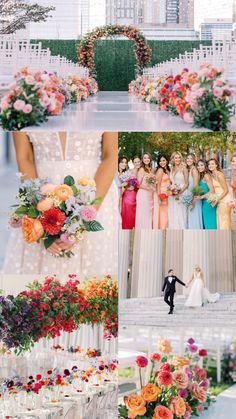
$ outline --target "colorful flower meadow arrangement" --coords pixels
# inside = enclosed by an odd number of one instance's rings
[[[133,41],[134,41],[134,50],[136,58],[136,68],[138,72],[142,72],[140,71],[147,66],[151,59],[151,50],[143,34],[139,30],[132,26],[120,25],[107,25],[105,26],[99,27],[84,36],[81,41],[78,49],[78,53],[79,63],[86,68],[88,68],[91,76],[95,74],[94,49],[94,45],[97,40],[104,37],[109,37],[119,35],[124,36]]]
[[[119,418],[130,419],[188,419],[194,415],[198,415],[209,407],[212,400],[209,389],[210,382],[207,378],[207,373],[205,369],[200,366],[200,360],[208,355],[205,349],[199,349],[194,340],[195,339],[189,338],[185,356],[177,356],[171,355],[172,350],[170,342],[166,340],[161,340],[158,349],[158,353],[154,353],[149,356],[149,359],[143,356],[137,357],[136,362],[142,377],[141,370],[151,364],[150,378],[147,384],[143,386],[141,380],[141,390],[139,394],[132,394],[124,399],[124,405],[119,405]]]
[[[21,184],[17,196],[18,204],[14,206],[14,210],[10,217],[9,223],[11,227],[16,228],[21,227],[25,242],[30,244],[41,241],[46,249],[49,247],[58,239],[66,243],[74,244],[78,243],[83,239],[86,232],[96,232],[104,229],[96,219],[97,212],[94,205],[100,201],[100,198],[96,198],[96,185],[94,180],[86,177],[80,179],[76,182],[72,176],[66,176],[62,185],[56,185],[52,183],[47,179],[24,180]],[[73,256],[73,252],[60,251],[60,257]]]
[[[234,106],[230,100],[232,93],[227,83],[222,79],[223,73],[223,69],[217,69],[209,64],[202,64],[197,72],[191,72],[186,68],[179,74],[175,76],[157,77],[152,80],[145,79],[145,77],[139,77],[129,85],[129,92],[150,103],[158,104],[160,110],[170,111],[169,112],[182,118],[185,122],[193,124],[194,127],[204,127],[213,131],[226,131],[234,111]]]
[[[98,88],[96,81],[92,78],[79,78],[76,76],[70,76],[66,78],[62,78],[53,73],[43,72],[32,72],[28,68],[24,68],[15,74],[15,81],[9,87],[9,91],[2,98],[0,104],[0,125],[4,130],[13,131],[21,130],[25,127],[33,125],[38,125],[46,121],[51,116],[59,115],[65,105],[87,99],[88,95],[97,94]]]
[[[28,290],[23,291],[16,296],[0,296],[0,341],[9,349],[15,349],[17,354],[30,350],[36,342],[43,338],[54,338],[60,335],[62,331],[70,333],[79,328],[82,324],[95,325],[103,324],[104,330],[104,338],[109,339],[113,336],[117,337],[118,309],[118,289],[117,282],[108,275],[100,280],[92,278],[81,284],[77,279],[76,275],[69,275],[69,279],[64,285],[59,281],[56,276],[47,277],[43,283],[35,281],[27,286]]]

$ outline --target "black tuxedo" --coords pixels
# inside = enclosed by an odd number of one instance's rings
[[[185,283],[184,283],[174,275],[170,275],[166,277],[165,276],[164,283],[162,288],[162,292],[165,292],[164,296],[164,300],[170,307],[170,312],[172,313],[174,306],[174,295],[176,291],[176,282],[180,283],[181,285],[185,286]],[[169,279],[171,276],[172,280],[170,283]]]

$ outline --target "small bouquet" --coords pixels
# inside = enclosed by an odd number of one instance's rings
[[[127,170],[125,171],[119,175],[119,178],[122,185],[125,184],[124,186],[126,186],[127,183],[130,178],[131,180],[132,175],[130,170]]]
[[[161,193],[158,195],[160,200],[163,201],[167,199],[168,199],[168,195],[165,193]]]
[[[156,189],[157,181],[156,176],[150,173],[151,174],[149,174],[145,176],[145,180],[149,187],[155,191]]]
[[[229,203],[228,204],[228,205],[233,211],[235,214],[236,206],[236,199],[231,199]]]
[[[102,200],[96,197],[96,185],[94,180],[86,177],[79,179],[76,185],[73,176],[66,176],[62,185],[56,185],[52,183],[47,179],[24,180],[20,186],[17,196],[18,203],[10,217],[9,223],[11,227],[21,227],[25,241],[29,244],[42,241],[46,249],[49,247],[58,239],[67,244],[74,244],[79,242],[84,238],[85,232],[96,232],[104,229],[96,219],[96,210],[94,205]],[[60,256],[73,256],[72,252],[61,251]]]
[[[181,203],[183,203],[186,207],[191,209],[193,208],[193,196],[192,192],[188,191],[185,191],[187,192],[183,194],[181,198]],[[191,207],[192,205],[192,208]]]
[[[201,186],[197,185],[195,187],[194,185],[191,189],[191,192],[193,196],[193,197],[198,196],[200,196],[204,194],[204,190]]]
[[[127,188],[131,190],[137,190],[139,186],[139,182],[138,181],[135,177],[131,177],[127,182]]]
[[[172,184],[168,186],[167,187],[167,192],[169,192],[169,194],[175,196],[175,199],[178,200],[179,200],[179,197],[178,196],[181,190],[181,189],[180,185],[179,185],[175,183],[176,184]]]
[[[213,207],[218,204],[219,196],[215,193],[210,192],[208,195],[207,201],[211,204],[212,208]]]

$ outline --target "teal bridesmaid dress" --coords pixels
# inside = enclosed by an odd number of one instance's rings
[[[217,229],[217,228],[216,207],[212,207],[210,203],[204,198],[202,201],[202,206],[203,224],[203,228],[206,229]],[[199,182],[199,186],[204,190],[204,194],[205,194],[209,192],[209,188],[207,184],[201,179]]]

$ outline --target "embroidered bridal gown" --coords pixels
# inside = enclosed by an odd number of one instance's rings
[[[204,287],[204,284],[200,273],[196,274],[194,274],[194,278],[191,287],[189,295],[185,303],[185,306],[190,307],[200,307],[205,303],[213,303],[217,302],[220,298],[220,294],[219,293],[211,294],[208,289]]]
[[[118,203],[117,188],[113,182],[99,209],[97,218],[105,229],[100,232],[89,232],[80,244],[76,244],[73,249],[74,256],[70,258],[56,258],[46,251],[41,243],[28,244],[24,242],[21,229],[12,230],[8,246],[3,270],[4,274],[27,274],[31,275],[44,274],[60,274],[79,273],[90,276],[96,275],[115,274],[117,270],[117,213]],[[102,132],[68,132],[64,149],[58,132],[29,132],[27,134],[33,146],[37,174],[39,178],[49,177],[56,184],[63,183],[64,177],[70,175],[74,177],[76,181],[81,177],[93,177],[101,161],[102,141]]]

